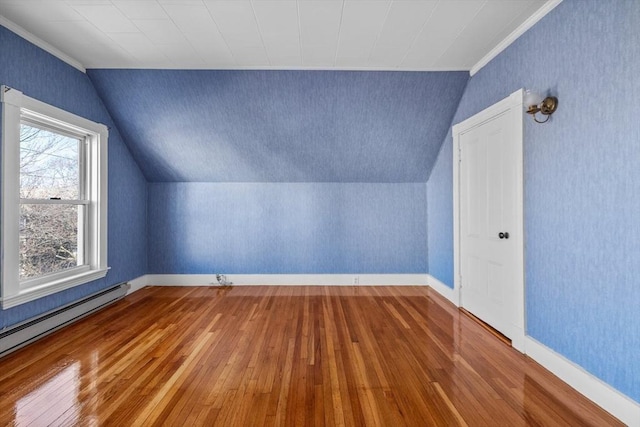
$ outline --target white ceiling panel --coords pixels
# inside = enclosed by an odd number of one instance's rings
[[[184,42],[186,41],[182,33],[170,19],[165,19],[161,20],[133,20],[134,25],[144,34],[145,34],[152,43],[157,44],[170,44]]]
[[[157,48],[171,61],[175,64],[176,68],[183,68],[182,65],[185,64],[184,68],[202,68],[204,63],[195,52],[192,46],[185,40],[182,43],[159,44]]]
[[[300,39],[300,35],[298,23],[298,9],[295,1],[285,0],[278,1],[264,0],[252,2],[260,33],[269,59],[269,63],[282,66],[302,66],[302,61]]]
[[[438,69],[438,62],[443,53],[453,44],[459,35],[473,20],[485,3],[477,0],[449,0],[438,3],[431,16],[416,39],[413,45],[409,50],[401,65],[416,69],[425,68]]]
[[[334,65],[337,45],[340,29],[343,4],[343,1],[325,0],[323,1],[311,0],[309,1],[298,1],[299,19],[299,23],[301,30],[303,64],[312,66],[329,67]]]
[[[290,39],[298,39],[300,34],[298,23],[298,9],[296,1],[286,0],[260,0],[253,1],[252,5],[255,13],[260,31],[264,38],[278,37],[282,38],[282,41]]]
[[[126,50],[129,46],[140,46],[142,45],[150,47],[148,48],[153,48],[150,40],[143,33],[137,32],[132,33],[115,33],[109,34],[110,38],[115,42]]]
[[[343,4],[343,1],[329,0],[311,0],[298,2],[300,24],[302,35],[303,44],[307,45],[324,45],[326,44],[335,45],[337,41],[340,28]]]
[[[169,19],[167,14],[160,4],[153,0],[112,0],[113,4],[129,19],[134,20],[156,20]]]
[[[64,0],[68,3],[75,6],[76,5],[107,5],[112,4],[112,1],[108,0]],[[56,1],[61,1],[59,0],[53,0]]]
[[[137,30],[134,24],[117,8],[112,4],[108,5],[98,4],[85,4],[74,6],[75,10],[90,22],[102,31],[107,32],[132,32]]]
[[[181,31],[185,33],[193,32],[198,33],[206,33],[211,27],[217,27],[205,5],[200,0],[199,2],[179,3],[171,2],[161,5]]]
[[[232,49],[233,57],[237,65],[246,67],[255,68],[263,67],[269,62],[263,46],[237,46]]]
[[[219,32],[212,28],[204,32],[196,32],[186,33],[185,36],[199,57],[204,63],[206,68],[227,68],[235,66],[235,62],[228,47]]]
[[[246,68],[440,70],[469,70],[496,53],[492,51],[533,16],[538,20],[562,0],[0,0],[0,16],[9,27],[25,35],[30,40],[43,39],[41,46],[77,67],[109,68],[120,67],[143,68]]]
[[[30,25],[29,23],[35,21],[58,21],[85,20],[85,18],[81,15],[71,6],[61,1],[55,1],[39,0],[27,2],[23,0],[4,1],[1,6],[2,12],[6,11],[6,14],[12,16],[12,21],[20,25]]]
[[[548,4],[548,0],[535,0],[533,1],[528,1],[528,6],[520,15],[516,17],[508,24],[501,27],[495,37],[490,41],[488,51],[499,44],[507,38],[513,30],[513,28],[517,28],[530,19],[530,17],[542,9]]]
[[[237,65],[249,67],[256,67],[268,65],[269,61],[267,56],[257,24],[251,2],[247,0],[238,0],[234,1],[213,1],[207,2],[207,6],[213,19],[216,23],[222,37],[225,41],[230,50]]]
[[[237,0],[233,1],[211,1],[206,4],[219,29],[225,39],[232,38],[245,45],[255,45],[262,44],[260,35],[255,18],[252,6],[250,1],[244,1]]]
[[[437,67],[448,68],[462,63],[468,69],[482,58],[482,53],[492,49],[492,44],[501,29],[507,26],[517,17],[530,7],[532,3],[538,3],[538,8],[541,2],[534,0],[524,1],[502,0],[485,3],[479,12],[438,60]]]
[[[384,25],[391,1],[379,0],[375,1],[351,1],[345,2],[343,10],[341,27],[336,60],[336,65],[354,65],[366,63],[379,36]]]
[[[417,1],[405,0],[403,1],[394,1],[391,5],[382,30],[371,54],[369,63],[375,66],[382,66],[394,68],[400,64],[406,53],[422,29],[425,23],[431,16],[439,0],[425,1]]]

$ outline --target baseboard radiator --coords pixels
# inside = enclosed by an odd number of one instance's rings
[[[7,328],[0,331],[0,358],[43,337],[96,311],[123,298],[131,286],[127,283],[121,283],[107,289],[88,296],[82,299]]]

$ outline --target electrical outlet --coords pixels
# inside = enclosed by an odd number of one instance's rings
[[[359,276],[354,276],[353,280],[353,284],[356,285],[360,284],[359,283]]]

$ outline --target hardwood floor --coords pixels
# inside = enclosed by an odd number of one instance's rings
[[[513,350],[426,287],[236,287],[228,290],[208,287],[154,287],[141,290],[108,308],[0,360],[0,425],[70,425],[271,426],[457,426],[604,426],[621,424],[527,357]]]

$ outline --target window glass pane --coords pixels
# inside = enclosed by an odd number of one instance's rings
[[[20,212],[20,279],[27,279],[60,271],[83,264],[83,247],[82,243],[84,206],[78,205],[54,204],[22,204]]]
[[[35,127],[22,122],[20,132],[20,198],[47,199],[53,198],[68,199],[79,199],[80,168],[79,155],[80,139],[71,137]]]

